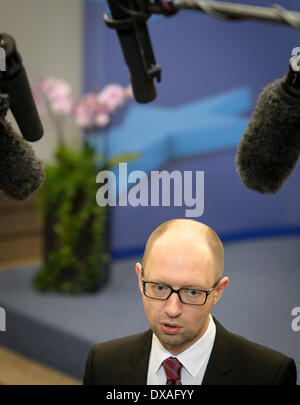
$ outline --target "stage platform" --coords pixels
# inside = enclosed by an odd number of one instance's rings
[[[0,332],[0,344],[77,378],[82,378],[86,359],[89,349],[93,344],[117,337],[135,333],[148,328],[137,287],[137,278],[134,270],[135,260],[130,260],[112,264],[110,283],[97,293],[72,296],[65,294],[49,293],[45,294],[37,291],[32,284],[33,275],[38,271],[37,266],[5,270],[0,272],[0,306],[6,310],[6,332]]]

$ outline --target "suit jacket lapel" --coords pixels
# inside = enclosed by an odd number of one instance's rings
[[[206,370],[203,380],[202,385],[218,385],[231,384],[228,380],[230,377],[231,368],[230,361],[230,336],[227,330],[213,317],[216,327],[216,335],[214,344],[208,364]]]
[[[211,354],[203,380],[202,385],[219,385],[230,384],[229,380],[231,371],[230,358],[230,336],[227,330],[213,317],[216,327],[216,335],[213,348]],[[129,354],[128,360],[128,364],[122,376],[122,383],[128,385],[147,385],[147,375],[152,339],[152,332],[150,329],[141,335]]]
[[[128,368],[122,378],[122,382],[127,385],[147,385],[147,376],[149,360],[152,340],[152,331],[149,329],[140,337],[129,356]]]

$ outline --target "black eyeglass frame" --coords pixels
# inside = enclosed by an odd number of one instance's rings
[[[213,292],[218,285],[222,278],[221,276],[216,282],[212,288],[208,290],[204,290],[196,288],[188,288],[184,287],[177,290],[172,288],[171,286],[161,283],[149,281],[144,281],[146,280],[141,279],[143,287],[143,292],[146,297],[151,299],[158,300],[167,301],[174,292],[178,295],[179,299],[183,304],[195,306],[202,306],[206,304],[208,296],[209,295]],[[203,304],[193,304],[182,301],[181,297],[179,293],[182,290],[197,290],[206,294],[205,300]],[[170,288],[170,293],[167,298],[156,298],[148,296],[145,292],[147,282],[148,283],[149,283],[157,285],[161,285]]]

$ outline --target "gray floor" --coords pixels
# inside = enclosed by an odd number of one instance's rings
[[[0,306],[6,310],[6,332],[0,332],[0,344],[4,345],[77,377],[81,378],[88,349],[92,344],[141,331],[147,328],[147,323],[144,315],[134,267],[137,259],[131,259],[112,263],[110,283],[100,292],[93,294],[86,294],[74,297],[62,294],[41,294],[32,287],[32,278],[38,268],[18,268],[0,272]],[[278,350],[294,358],[300,374],[300,332],[293,331],[291,325],[293,318],[291,312],[294,307],[300,307],[300,238],[292,237],[283,239],[257,240],[225,244],[225,275],[229,276],[230,282],[221,299],[212,312],[225,327],[250,339]]]

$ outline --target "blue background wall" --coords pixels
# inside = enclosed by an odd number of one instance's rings
[[[263,195],[246,189],[241,183],[235,168],[234,160],[237,146],[259,94],[264,86],[287,72],[291,51],[298,43],[299,31],[288,27],[257,22],[224,22],[198,12],[184,11],[172,17],[151,17],[148,25],[157,62],[162,66],[162,82],[157,85],[158,96],[154,102],[142,106],[133,101],[118,114],[108,135],[109,155],[131,151],[141,152],[141,157],[127,166],[129,170],[141,169],[147,172],[155,170],[205,170],[205,208],[200,220],[212,226],[220,235],[223,241],[283,234],[300,234],[300,219],[298,208],[300,200],[299,183],[299,164],[292,176],[277,195]],[[115,81],[125,85],[129,82],[129,74],[122,55],[116,33],[105,26],[102,16],[107,9],[104,1],[87,1],[85,7],[85,89],[90,90]],[[185,216],[185,207],[114,207],[112,213],[111,249],[114,258],[128,257],[143,250],[144,244],[150,232],[163,221],[172,218]],[[300,4],[294,0],[283,3],[287,8],[297,10]],[[271,5],[272,1],[241,2],[239,3],[266,5]],[[100,150],[103,142],[101,136],[97,142]]]

